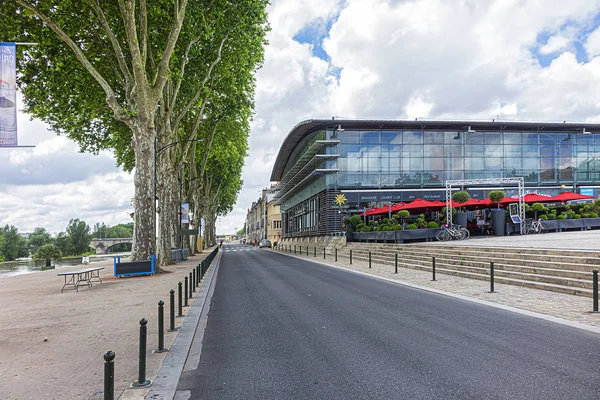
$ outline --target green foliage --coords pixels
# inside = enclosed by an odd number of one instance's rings
[[[538,217],[543,220],[548,220],[548,215],[544,214],[543,214]]]
[[[455,202],[462,203],[467,202],[470,198],[470,196],[468,192],[466,191],[456,191],[452,196],[452,200]]]
[[[438,222],[432,221],[430,221],[427,225],[427,227],[431,229],[435,229],[439,227],[437,223]]]
[[[559,215],[555,218],[558,220],[562,220],[566,219],[566,216],[562,214],[560,215]]]
[[[555,213],[551,213],[546,216],[548,216],[548,220],[555,220],[557,219],[557,215]]]
[[[46,230],[44,227],[40,227],[35,228],[33,233],[30,234],[28,239],[29,243],[29,247],[32,254],[35,254],[39,248],[47,244],[52,242],[50,234]]]
[[[590,212],[589,214],[589,218],[598,218],[599,214],[595,212]]]
[[[402,226],[398,224],[394,224],[396,225],[392,225],[392,229],[395,230],[403,230]]]
[[[82,254],[87,251],[88,251],[91,238],[90,229],[88,225],[83,221],[78,220],[80,219],[71,219],[66,229],[66,233],[70,238],[71,243],[72,247],[72,255],[78,255]]]
[[[406,218],[410,216],[410,214],[408,210],[401,210],[396,214],[401,218]]]
[[[414,224],[420,229],[425,228],[427,227],[427,223],[424,218],[418,217],[420,218],[417,218]]]
[[[581,215],[579,214],[574,213],[573,215],[572,213],[572,217],[569,218],[577,219],[581,218]]]
[[[546,210],[546,207],[541,203],[535,203],[531,205],[531,210],[538,212],[542,212]]]
[[[38,251],[34,255],[34,260],[45,260],[46,266],[50,266],[52,260],[60,260],[62,256],[62,253],[58,247],[52,244],[46,244],[41,246]]]
[[[411,224],[407,226],[407,230],[412,230],[417,229],[417,225],[413,223],[414,224]]]
[[[503,200],[505,198],[505,194],[504,191],[500,190],[494,190],[489,193],[488,197],[492,202],[497,203],[498,203],[498,210],[500,207],[499,202]]]
[[[358,230],[358,226],[363,223],[363,219],[358,215],[353,215],[353,216],[345,218],[344,221],[344,225],[345,223],[347,227],[348,225],[348,231],[351,232],[357,232]]]
[[[245,234],[246,232],[246,222],[244,222],[244,224],[242,228],[236,232],[236,235],[241,236]]]
[[[1,244],[0,253],[6,261],[11,261],[16,259],[20,257],[27,256],[29,253],[23,254],[23,249],[27,247],[22,244],[26,243],[26,239],[19,234],[17,228],[13,226],[6,225],[0,229],[0,246]]]

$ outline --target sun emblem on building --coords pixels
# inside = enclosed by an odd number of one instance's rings
[[[337,194],[334,202],[337,206],[344,206],[348,201],[344,194]]]

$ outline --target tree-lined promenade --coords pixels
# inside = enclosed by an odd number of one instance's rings
[[[178,247],[179,205],[180,201],[191,203],[193,214],[189,227],[197,228],[202,218],[206,220],[206,240],[214,240],[216,218],[230,211],[242,186],[241,171],[246,153],[250,119],[254,108],[254,73],[262,64],[267,26],[266,0],[234,0],[151,2],[144,0],[122,0],[111,2],[98,0],[45,2],[34,0],[16,0],[1,23],[4,41],[35,42],[38,46],[18,47],[18,85],[24,96],[25,111],[48,123],[54,131],[75,140],[83,151],[113,150],[119,165],[128,171],[134,171],[134,241],[131,259],[144,261],[157,251],[161,265],[168,263],[169,248]],[[155,242],[155,210],[159,216],[159,242]],[[191,236],[188,244],[193,251],[197,239]]]

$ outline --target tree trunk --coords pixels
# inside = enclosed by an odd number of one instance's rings
[[[154,230],[154,207],[153,198],[154,176],[154,130],[148,126],[141,126],[141,124],[134,129],[133,142],[133,146],[136,162],[135,166],[134,181],[135,188],[134,197],[134,233],[131,257],[133,261],[143,260],[144,261],[150,260],[150,257],[155,247]]]
[[[177,203],[178,199],[177,186],[174,169],[171,165],[170,154],[161,154],[158,163],[160,172],[158,176],[159,189],[159,206],[160,210],[159,217],[159,241],[158,245],[159,259],[159,265],[171,265],[171,260],[170,251],[174,247],[174,237],[177,233],[174,230],[174,221],[177,220]]]

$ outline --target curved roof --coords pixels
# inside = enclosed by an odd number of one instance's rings
[[[297,145],[307,136],[316,131],[334,127],[339,125],[346,130],[394,129],[403,130],[413,130],[466,131],[469,127],[474,130],[483,132],[488,131],[531,131],[539,132],[543,131],[573,133],[584,129],[595,134],[600,134],[600,124],[594,123],[538,122],[478,121],[445,121],[423,120],[360,120],[338,119],[309,119],[301,122],[294,126],[283,142],[275,162],[270,180],[274,182],[280,181],[290,156]]]

